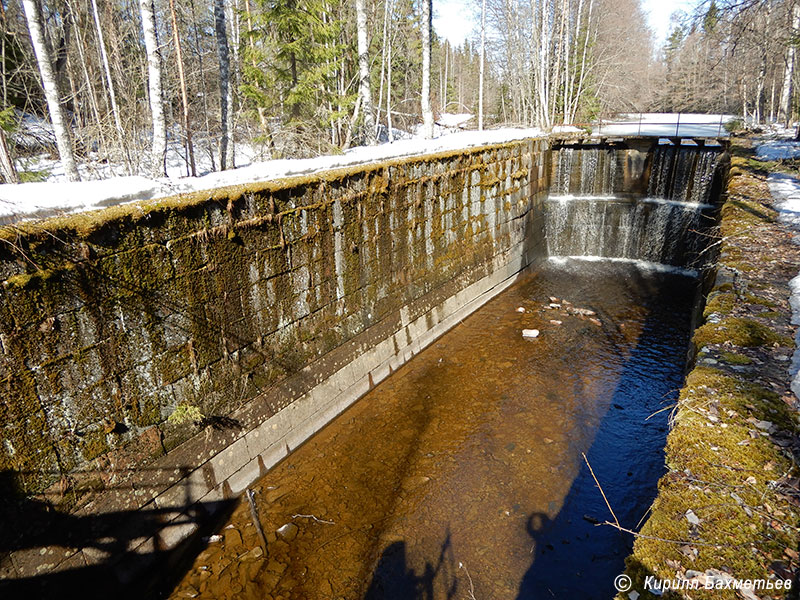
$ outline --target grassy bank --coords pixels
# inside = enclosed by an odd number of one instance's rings
[[[800,499],[797,461],[800,456],[799,403],[789,388],[788,369],[794,347],[788,283],[800,271],[800,247],[793,243],[791,231],[778,222],[765,177],[773,170],[797,170],[791,165],[756,161],[748,140],[734,141],[731,175],[722,212],[719,267],[715,284],[708,296],[701,326],[696,330],[693,341],[699,354],[674,409],[666,450],[667,473],[660,480],[658,494],[647,519],[636,538],[633,553],[627,560],[627,573],[634,582],[630,590],[618,595],[619,599],[657,598],[644,587],[648,575],[664,580],[695,579],[701,589],[706,583],[731,579],[794,579],[793,590],[702,590],[664,594],[661,598],[797,598],[798,544],[800,540]]]

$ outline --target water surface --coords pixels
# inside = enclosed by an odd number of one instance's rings
[[[261,520],[269,538],[268,556],[259,556],[257,537],[246,505],[236,510],[220,542],[210,543],[176,590],[210,598],[359,599],[404,599],[475,598],[481,599],[612,598],[614,576],[621,572],[633,539],[597,522],[611,518],[581,455],[585,452],[622,526],[636,528],[653,499],[657,480],[662,472],[668,410],[655,414],[673,400],[683,378],[696,283],[694,278],[627,262],[562,260],[549,262],[483,307],[368,394],[254,485]],[[522,329],[540,329],[539,338],[523,339]],[[290,523],[286,538],[273,532]]]

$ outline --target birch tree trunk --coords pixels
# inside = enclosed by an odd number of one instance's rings
[[[60,101],[53,69],[50,52],[44,37],[39,1],[34,0],[22,0],[32,44],[34,49],[42,81],[44,91],[53,127],[60,158],[68,180],[79,182],[80,178],[75,161],[70,133],[64,111]]]
[[[10,154],[6,140],[5,131],[0,127],[0,177],[2,177],[4,183],[18,183],[19,181],[18,175],[13,161]]]
[[[787,128],[791,122],[793,87],[793,81],[795,62],[795,48],[794,43],[790,43],[787,48],[786,55],[786,64],[784,74],[784,80],[778,114],[778,121],[783,123]],[[791,33],[793,38],[798,35],[798,29],[800,29],[800,7],[796,2],[792,6],[792,22]]]
[[[153,138],[150,171],[153,176],[157,177],[166,175],[165,163],[166,153],[166,127],[163,104],[161,58],[157,37],[154,6],[154,0],[140,0],[139,4],[143,30],[148,69],[148,81],[150,105],[153,125]]]
[[[231,165],[228,150],[228,145],[230,137],[229,103],[230,67],[229,51],[227,38],[224,0],[214,0],[215,35],[216,39],[220,73],[219,83],[220,91],[220,121],[221,127],[220,150],[220,169],[224,170]]]
[[[367,31],[367,16],[365,4],[365,0],[356,0],[358,61],[359,65],[359,91],[364,119],[364,131],[367,145],[375,145],[375,120],[371,97]]]
[[[478,110],[478,130],[482,131],[484,127],[484,85],[485,63],[486,12],[486,0],[482,0],[481,19],[480,61],[479,72],[479,87]]]
[[[392,32],[389,30],[387,49],[387,83],[386,106],[386,116],[388,132],[388,139],[390,143],[394,141],[392,126],[391,109],[392,75]],[[390,22],[393,15],[393,0],[388,0],[389,10],[388,14]]]
[[[423,137],[429,139],[433,137],[434,124],[431,106],[430,89],[431,38],[432,20],[432,0],[423,0],[422,5],[422,91],[421,106],[423,121]]]

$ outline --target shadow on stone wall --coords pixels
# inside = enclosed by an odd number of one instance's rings
[[[140,509],[122,510],[97,506],[69,513],[58,510],[48,501],[24,496],[16,484],[21,473],[3,470],[0,478],[0,598],[34,598],[43,600],[51,598],[157,598],[166,596],[188,567],[185,561],[198,552],[218,525],[229,517],[238,500],[234,499],[205,502],[161,508],[151,502]]]

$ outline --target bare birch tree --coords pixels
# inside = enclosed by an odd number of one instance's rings
[[[36,57],[47,104],[53,127],[59,154],[66,176],[71,181],[79,181],[80,177],[75,160],[70,132],[65,113],[61,103],[51,60],[51,54],[44,36],[40,3],[35,0],[22,0],[29,32]]]
[[[98,38],[98,45],[103,65],[109,99],[115,124],[121,143],[124,143],[124,132],[122,126],[121,119],[116,97],[115,89],[104,38],[103,31],[97,6],[97,0],[91,0],[94,21]]]
[[[431,41],[432,19],[432,0],[422,0],[422,73],[421,106],[423,121],[422,133],[425,138],[433,138],[434,126],[433,113],[431,107],[430,70],[431,72]]]
[[[0,177],[3,181],[3,183],[18,183],[19,181],[18,174],[10,154],[6,139],[5,131],[0,126]]]
[[[479,90],[478,113],[478,129],[482,131],[484,127],[484,87],[486,36],[486,0],[482,0],[481,17],[480,61],[479,72]]]
[[[233,166],[231,158],[232,153],[227,152],[230,138],[230,131],[231,123],[229,118],[230,82],[230,66],[229,51],[226,28],[226,20],[224,0],[214,0],[214,11],[215,33],[219,63],[220,116],[221,129],[220,146],[220,166],[222,170]]]
[[[183,58],[177,16],[175,8],[175,0],[169,0],[169,6],[172,24],[174,42],[176,55],[181,97],[183,127],[186,140],[187,164],[190,176],[196,176],[196,168],[192,138],[192,132],[189,111],[189,102],[185,75],[184,71]]]
[[[785,65],[783,86],[781,96],[778,113],[778,121],[788,127],[791,120],[792,110],[793,81],[795,66],[795,60],[796,49],[794,43],[788,43],[786,50]],[[791,37],[797,36],[800,31],[800,6],[794,1],[791,10]]]
[[[370,72],[367,29],[367,13],[364,0],[356,0],[357,41],[359,72],[359,93],[361,97],[361,110],[363,111],[365,140],[368,145],[374,145],[376,140],[375,135],[375,120],[370,88]]]
[[[152,124],[152,142],[150,174],[157,177],[166,175],[165,161],[166,157],[166,124],[164,114],[162,84],[162,73],[161,56],[157,36],[154,5],[154,0],[140,0],[139,4],[143,30],[148,70],[148,83]]]

